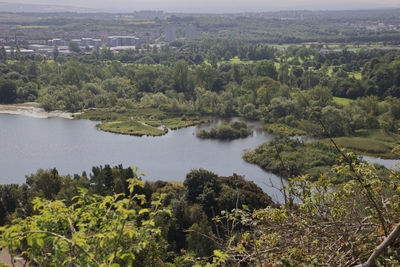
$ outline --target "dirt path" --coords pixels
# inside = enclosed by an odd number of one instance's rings
[[[12,266],[11,261],[11,257],[7,250],[5,249],[4,249],[0,251],[0,265],[3,264],[8,264],[8,266]],[[27,267],[29,265],[25,265],[23,261],[15,261],[14,264],[14,266],[19,267],[23,267],[23,266]]]
[[[28,102],[30,103],[14,104],[8,104],[0,105],[0,114],[6,114],[21,115],[33,117],[38,118],[48,118],[57,117],[69,119],[73,119],[73,115],[77,113],[71,113],[59,111],[46,112],[44,109],[40,108],[38,103],[32,102]]]

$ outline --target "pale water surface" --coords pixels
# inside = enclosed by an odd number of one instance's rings
[[[200,127],[191,127],[173,131],[162,137],[134,137],[103,132],[95,128],[95,122],[84,120],[70,120],[59,118],[41,119],[17,115],[10,115],[0,114],[0,184],[17,183],[21,184],[25,182],[25,175],[33,173],[38,169],[57,168],[61,174],[80,174],[84,171],[90,172],[92,166],[108,164],[112,165],[139,166],[139,171],[145,173],[147,180],[183,181],[187,173],[192,169],[202,168],[210,170],[220,175],[228,176],[234,173],[245,175],[246,179],[253,181],[276,200],[283,200],[279,190],[270,187],[271,180],[276,187],[280,187],[280,179],[275,175],[264,171],[256,165],[246,163],[241,157],[245,149],[253,149],[272,137],[259,129],[254,131],[253,135],[247,138],[230,141],[202,140],[196,137],[195,133]],[[256,123],[250,124],[256,129],[261,126]],[[203,128],[211,125],[202,125]]]

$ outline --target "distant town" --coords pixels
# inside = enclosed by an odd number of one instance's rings
[[[33,55],[37,54],[46,55],[52,55],[57,48],[59,54],[64,55],[72,55],[78,52],[70,47],[78,47],[77,50],[89,52],[96,47],[100,48],[105,47],[110,48],[111,51],[117,53],[128,50],[140,50],[141,46],[146,44],[151,48],[159,48],[167,42],[172,42],[178,40],[187,40],[194,41],[197,37],[197,29],[195,25],[190,24],[185,27],[185,36],[182,38],[177,38],[177,26],[174,24],[167,24],[164,28],[164,32],[157,36],[153,36],[153,38],[145,38],[132,35],[124,36],[108,36],[101,38],[94,38],[88,37],[68,39],[60,38],[54,38],[46,41],[44,40],[28,40],[14,36],[14,38],[1,38],[0,43],[5,49],[7,53],[13,53],[17,51],[23,55]]]
[[[58,54],[67,56],[82,53],[91,53],[94,48],[109,49],[114,53],[121,53],[125,51],[145,52],[151,49],[157,49],[169,44],[178,47],[182,41],[189,42],[206,42],[212,40],[223,40],[229,43],[239,42],[246,42],[254,44],[269,44],[281,50],[285,50],[291,45],[316,46],[322,54],[332,51],[339,51],[345,47],[344,42],[351,49],[399,49],[400,39],[400,9],[384,10],[330,11],[310,11],[306,10],[271,12],[225,14],[201,14],[167,13],[160,11],[139,11],[125,14],[99,13],[89,12],[85,10],[73,10],[67,12],[61,7],[44,9],[53,13],[35,13],[33,7],[0,3],[0,48],[7,53],[11,54],[52,56],[56,49]],[[218,45],[213,54],[219,54]]]

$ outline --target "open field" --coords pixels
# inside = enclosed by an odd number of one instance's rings
[[[333,101],[337,104],[339,104],[345,106],[349,105],[355,102],[354,101],[354,100],[346,98],[338,97],[333,97]]]
[[[357,152],[371,156],[374,156],[384,158],[398,158],[398,156],[391,151],[400,143],[400,135],[391,133],[386,133],[382,130],[370,129],[372,130],[364,130],[357,132],[356,136],[350,137],[344,137],[334,138],[335,142],[341,147],[353,150]],[[330,142],[326,138],[325,142]]]

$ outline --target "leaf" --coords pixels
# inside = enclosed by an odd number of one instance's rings
[[[147,209],[142,209],[139,211],[139,215],[141,215],[145,213],[149,213],[150,212],[149,209],[145,208]]]
[[[44,245],[44,240],[42,238],[38,238],[37,240],[36,238],[36,244],[37,242],[38,246],[43,247]]]

